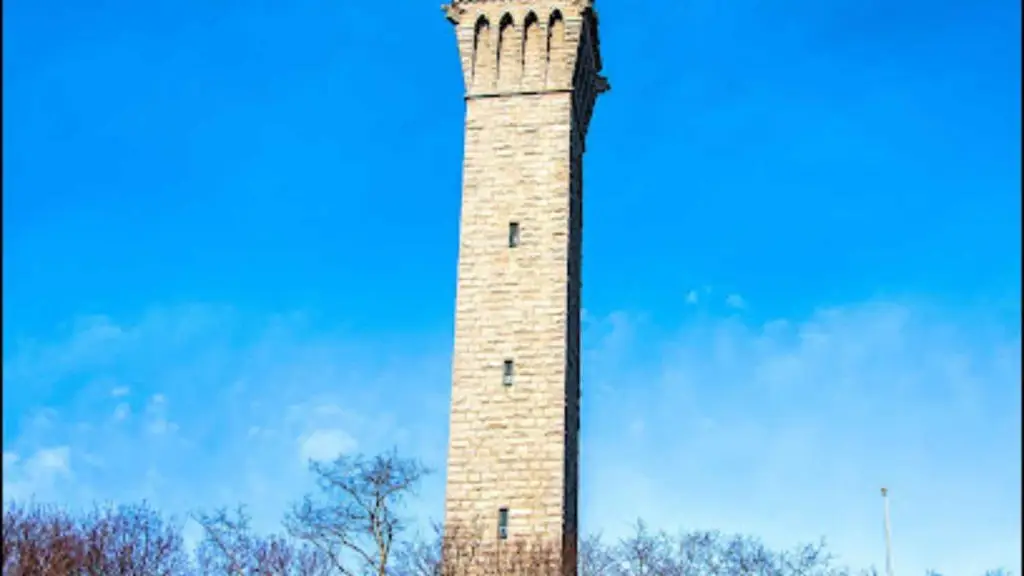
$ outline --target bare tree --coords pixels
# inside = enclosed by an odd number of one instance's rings
[[[616,567],[616,560],[615,556],[604,543],[600,534],[595,534],[581,538],[578,550],[578,576],[601,576],[612,574]]]
[[[432,525],[432,533],[429,539],[416,538],[408,542],[404,542],[396,554],[394,563],[395,573],[399,576],[443,576],[443,526],[435,521]]]
[[[395,576],[474,576],[479,575],[524,576],[551,575],[561,573],[558,564],[561,559],[560,548],[541,535],[527,535],[513,538],[507,541],[488,540],[480,537],[482,533],[477,522],[443,528],[435,523],[432,536],[428,541],[416,540],[405,543],[396,556],[393,568]]]
[[[204,537],[196,552],[196,563],[199,574],[233,576],[328,576],[331,572],[328,560],[322,553],[311,546],[297,543],[283,536],[274,534],[263,536],[254,534],[250,527],[250,516],[240,507],[231,514],[225,508],[212,513],[195,514],[194,519],[204,528]]]
[[[115,576],[169,576],[183,573],[189,567],[189,557],[184,548],[180,524],[173,519],[165,521],[161,515],[144,502],[140,505],[97,510],[80,526],[87,544],[88,558],[93,565],[99,564],[101,569],[94,573]]]
[[[1013,576],[1012,573],[1003,568],[998,568],[987,570],[984,574],[984,576]],[[933,570],[929,570],[926,572],[926,576],[942,576],[942,574],[937,571]]]
[[[36,574],[40,576],[57,576],[79,570],[85,565],[84,543],[73,518],[62,509],[34,505],[29,507],[14,506],[4,509],[3,532],[3,575],[8,576],[26,576]]]
[[[169,576],[187,573],[190,559],[184,549],[179,524],[166,521],[146,504],[138,505],[98,508],[89,514],[77,518],[59,508],[34,505],[29,507],[11,506],[5,508],[3,523],[3,575],[8,576],[50,576],[74,574],[112,576]]]
[[[598,537],[584,539],[580,548],[578,576],[850,576],[851,572],[846,568],[834,565],[824,542],[800,546],[791,551],[774,551],[755,538],[737,535],[727,536],[715,531],[684,532],[673,538],[665,533],[651,531],[643,521],[638,520],[632,533],[614,545],[605,545]],[[875,572],[865,571],[862,576],[872,576]]]
[[[389,573],[389,563],[396,541],[407,525],[403,513],[405,498],[415,492],[421,479],[428,471],[416,460],[399,458],[393,451],[368,459],[358,456],[342,456],[330,463],[311,462],[310,467],[317,478],[319,497],[308,496],[291,510],[284,521],[289,534],[312,545],[326,557],[335,571],[346,576],[369,574],[385,576]]]
[[[427,470],[415,460],[401,459],[393,451],[373,458],[341,457],[330,463],[310,463],[320,491],[295,504],[285,518],[286,534],[261,535],[252,530],[249,516],[243,508],[194,515],[205,533],[193,557],[185,551],[179,523],[165,519],[146,504],[101,508],[76,516],[58,507],[6,505],[3,514],[3,576],[362,576],[542,576],[563,574],[573,567],[559,564],[576,557],[578,576],[851,576],[854,572],[835,563],[823,541],[782,551],[771,549],[754,537],[699,530],[672,535],[652,530],[640,519],[628,536],[606,544],[598,534],[569,542],[543,534],[513,534],[499,541],[489,521],[435,527],[428,539],[406,539],[405,500],[414,493]],[[1011,576],[1005,570],[989,570],[984,576]],[[873,568],[855,573],[861,576],[878,576]]]
[[[612,574],[616,576],[646,576],[668,574],[673,574],[674,559],[670,539],[663,533],[652,533],[641,519],[636,521],[633,535],[621,540],[612,553],[614,560],[612,564],[613,570]]]

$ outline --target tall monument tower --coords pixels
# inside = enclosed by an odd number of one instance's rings
[[[512,541],[545,541],[556,552],[565,574],[576,574],[580,377],[580,316],[583,171],[585,140],[596,97],[610,87],[601,72],[597,17],[591,0],[456,0],[442,8],[455,27],[466,91],[465,142],[445,523],[449,535],[454,528],[499,551]]]

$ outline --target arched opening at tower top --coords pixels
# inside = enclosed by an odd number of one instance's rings
[[[486,17],[481,15],[477,20],[474,27],[473,47],[471,69],[471,84],[476,85],[478,81],[489,81],[489,71],[493,69],[495,55],[492,46],[491,39],[490,22]]]
[[[563,68],[565,67],[565,23],[561,12],[556,9],[549,16],[546,49],[546,81],[548,85],[565,81]]]
[[[523,75],[524,81],[528,82],[543,79],[544,61],[544,51],[545,47],[543,33],[538,16],[532,11],[526,15],[523,24],[523,33],[521,50]]]
[[[498,43],[496,69],[498,80],[507,79],[514,70],[516,44],[513,37],[515,32],[515,25],[514,20],[511,14],[505,13],[502,17],[499,23]]]

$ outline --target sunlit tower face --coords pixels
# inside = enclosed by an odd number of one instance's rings
[[[580,376],[580,322],[583,184],[582,173],[586,135],[597,96],[609,88],[601,72],[597,16],[590,0],[547,2],[520,0],[456,0],[444,10],[455,27],[466,98],[465,140],[446,504],[446,529],[450,535],[454,529],[497,546],[509,539],[547,540],[556,548],[564,571],[574,574],[577,530]]]

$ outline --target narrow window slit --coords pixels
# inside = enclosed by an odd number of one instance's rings
[[[498,512],[498,538],[505,541],[508,537],[508,508],[500,508]]]
[[[518,222],[512,222],[509,224],[508,237],[508,244],[510,248],[514,248],[518,246],[520,242],[520,226]]]
[[[506,386],[512,386],[514,379],[514,364],[513,360],[505,360],[503,367],[503,384]]]

